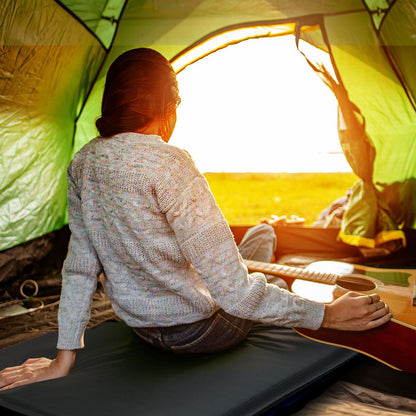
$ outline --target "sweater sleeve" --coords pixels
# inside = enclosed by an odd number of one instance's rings
[[[262,273],[249,274],[239,253],[230,229],[210,190],[206,180],[193,165],[192,161],[188,161],[171,177],[184,185],[179,189],[172,184],[169,191],[165,189],[166,216],[176,236],[184,255],[193,266],[203,280],[215,302],[228,313],[243,318],[283,326],[317,329],[321,326],[325,309],[323,304],[302,298],[273,284],[268,284],[265,277]]]
[[[86,326],[89,320],[92,298],[97,286],[97,278],[102,269],[96,253],[90,242],[82,220],[81,202],[80,195],[71,173],[71,164],[68,170],[68,212],[71,235],[68,252],[62,271],[62,290],[58,316],[59,332],[57,349],[72,350],[84,347],[83,336]]]

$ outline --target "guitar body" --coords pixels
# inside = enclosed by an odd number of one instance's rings
[[[350,349],[362,353],[383,363],[397,370],[401,370],[411,373],[416,374],[416,331],[391,320],[390,322],[380,327],[367,331],[344,331],[325,329],[312,330],[304,328],[294,328],[295,331],[304,336],[313,340]]]
[[[295,280],[292,286],[293,292],[307,298],[324,302],[329,302],[347,292],[352,291],[368,295],[377,293],[384,302],[388,305],[393,317],[390,322],[380,327],[367,331],[343,331],[327,329],[312,330],[304,328],[295,328],[295,332],[314,340],[351,349],[367,355],[380,361],[394,368],[416,374],[416,270],[396,269],[381,269],[339,262],[326,261],[313,263],[305,269],[301,269],[264,263],[245,261],[250,271],[263,271],[268,274],[272,274],[291,279],[296,278],[307,281],[303,288],[300,280]]]

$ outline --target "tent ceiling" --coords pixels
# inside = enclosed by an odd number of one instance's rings
[[[403,209],[402,201],[409,203],[409,193],[416,194],[412,182],[416,176],[416,121],[415,108],[416,78],[414,72],[416,61],[414,29],[416,25],[416,3],[411,0],[132,0],[60,0],[3,0],[0,4],[0,89],[1,93],[0,114],[1,153],[0,168],[1,187],[0,208],[1,249],[5,249],[62,227],[66,222],[66,191],[65,168],[74,152],[96,134],[94,122],[100,111],[100,102],[106,68],[115,57],[125,50],[142,46],[153,47],[170,59],[193,45],[205,43],[209,35],[241,27],[265,27],[271,23],[277,31],[286,25],[281,33],[291,32],[293,25],[305,18],[321,23],[321,30],[302,34],[302,38],[322,48],[325,37],[329,42],[329,48],[335,69],[352,102],[356,104],[365,118],[368,135],[375,148],[373,186],[390,205],[396,220],[406,219],[396,226],[416,227],[415,202]],[[396,203],[391,203],[392,185],[395,189]]]

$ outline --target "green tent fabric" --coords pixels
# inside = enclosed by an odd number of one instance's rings
[[[1,151],[0,168],[0,251],[58,229],[66,224],[66,188],[65,169],[74,153],[97,134],[93,123],[100,113],[100,102],[106,69],[111,61],[123,51],[136,47],[151,47],[157,49],[181,69],[178,59],[183,51],[194,53],[190,61],[209,53],[210,38],[225,31],[230,35],[212,48],[216,49],[252,36],[280,36],[292,34],[330,53],[336,77],[332,80],[335,94],[340,101],[340,134],[345,152],[353,168],[362,180],[356,186],[343,222],[340,237],[349,244],[373,247],[391,240],[404,240],[403,229],[416,227],[416,113],[415,108],[416,80],[414,69],[416,65],[416,6],[413,0],[339,0],[332,2],[317,0],[191,0],[179,2],[175,0],[61,0],[3,0],[0,4],[0,122]],[[370,149],[374,154],[367,158],[362,149]],[[236,28],[251,28],[248,32],[236,32]],[[306,56],[319,69],[319,64],[310,56]],[[362,146],[364,136],[368,147]]]

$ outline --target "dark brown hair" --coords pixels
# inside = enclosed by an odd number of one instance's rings
[[[106,137],[119,133],[137,131],[143,128],[155,119],[166,119],[170,113],[180,102],[176,75],[169,61],[158,52],[148,48],[140,48],[130,50],[122,54],[112,63],[108,69],[102,103],[102,116],[95,122],[101,136]]]

